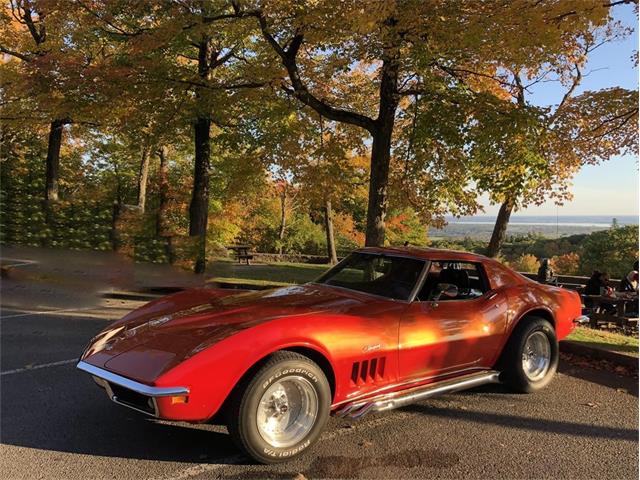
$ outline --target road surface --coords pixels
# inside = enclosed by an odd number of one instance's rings
[[[113,304],[101,308],[65,309],[43,313],[3,308],[1,324],[1,453],[3,478],[81,479],[98,478],[208,479],[295,478],[376,478],[580,478],[638,478],[638,380],[564,364],[548,389],[535,395],[514,395],[494,386],[446,396],[387,413],[371,415],[357,422],[332,418],[319,443],[303,457],[286,464],[274,466],[252,465],[232,444],[223,427],[157,421],[112,403],[87,375],[75,369],[75,361],[90,337],[133,305]]]

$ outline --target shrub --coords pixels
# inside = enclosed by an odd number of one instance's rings
[[[537,272],[539,267],[539,263],[538,258],[531,254],[523,254],[515,260],[510,263],[510,267],[515,270],[520,272],[533,273]]]
[[[552,264],[554,272],[559,275],[575,275],[579,274],[580,270],[580,257],[577,253],[573,252],[574,253],[567,253],[563,255],[556,256],[551,259]]]

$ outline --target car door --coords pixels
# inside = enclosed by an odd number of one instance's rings
[[[501,289],[491,290],[481,263],[442,261],[434,261],[431,265],[424,286],[401,319],[399,333],[399,379],[410,381],[432,376],[444,375],[465,370],[490,367],[507,325],[507,296]],[[460,294],[451,299],[437,293],[437,285],[448,269],[467,273],[469,283],[459,280]],[[461,274],[448,277],[455,278],[465,277]]]

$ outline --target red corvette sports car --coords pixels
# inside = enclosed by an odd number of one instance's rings
[[[313,283],[251,293],[217,289],[188,290],[149,303],[115,322],[91,340],[77,367],[90,374],[114,402],[158,418],[191,422],[224,421],[234,441],[255,460],[266,463],[283,461],[307,450],[318,438],[330,414],[357,419],[369,412],[388,410],[435,395],[501,381],[517,392],[533,392],[550,383],[558,364],[558,340],[569,334],[575,323],[583,321],[578,293],[534,282],[490,259],[469,253],[409,248],[365,248],[352,253]]]

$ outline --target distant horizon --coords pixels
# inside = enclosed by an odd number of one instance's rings
[[[513,213],[510,218],[523,217],[530,217],[567,218],[571,217],[573,218],[577,217],[590,218],[598,217],[622,218],[640,218],[640,215],[628,214],[566,214],[562,215],[548,214],[537,214],[533,213],[529,214],[523,213]],[[480,217],[491,218],[496,218],[498,215],[482,213],[484,214],[467,215],[459,217],[460,219],[467,218],[476,218]],[[458,218],[451,215],[446,215],[447,218]]]
[[[566,226],[578,226],[582,227],[591,226],[608,226],[612,224],[614,219],[621,225],[636,225],[640,224],[640,217],[635,215],[553,215],[515,214],[510,217],[510,223],[521,225],[551,225],[560,224]],[[495,223],[497,216],[488,214],[480,214],[482,215],[464,216],[458,218],[453,216],[445,216],[446,222],[451,225],[461,225],[465,224],[470,225],[477,224],[475,225],[491,224]]]

